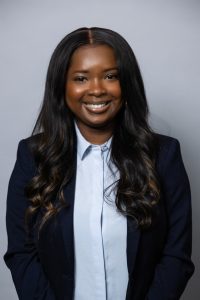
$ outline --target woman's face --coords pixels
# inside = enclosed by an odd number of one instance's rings
[[[66,101],[68,106],[74,115],[78,126],[82,133],[92,129],[104,130],[109,129],[114,127],[116,117],[122,105],[121,90],[118,74],[117,64],[114,52],[108,45],[86,45],[79,48],[73,53],[67,75],[66,86]]]

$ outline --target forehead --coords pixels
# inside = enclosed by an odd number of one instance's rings
[[[69,69],[70,68],[77,68],[79,67],[86,68],[97,65],[103,65],[106,67],[116,67],[117,65],[115,54],[113,49],[107,45],[84,45],[75,50],[71,58],[70,65]]]

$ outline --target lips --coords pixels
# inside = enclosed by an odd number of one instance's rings
[[[100,101],[102,102],[98,101],[100,102],[83,102],[84,107],[89,111],[95,113],[93,112],[100,113],[101,113],[107,110],[107,108],[108,108],[111,101]]]

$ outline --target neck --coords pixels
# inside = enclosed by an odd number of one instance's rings
[[[89,143],[99,145],[103,144],[109,140],[113,133],[113,124],[110,126],[106,126],[106,128],[96,128],[83,126],[81,125],[77,122],[77,125],[80,131],[83,136]]]

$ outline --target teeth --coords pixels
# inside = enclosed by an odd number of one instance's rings
[[[97,104],[91,104],[85,103],[86,106],[92,108],[101,108],[105,106],[106,106],[107,103],[105,102]]]

